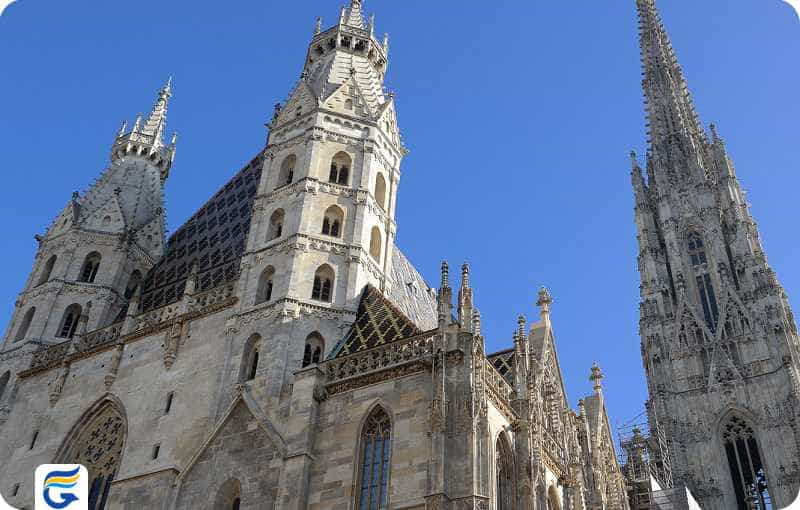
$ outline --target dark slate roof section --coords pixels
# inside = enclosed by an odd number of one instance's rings
[[[176,302],[181,298],[189,274],[193,265],[197,263],[198,291],[205,291],[229,281],[235,280],[239,274],[240,259],[245,249],[250,226],[252,209],[260,178],[264,155],[262,151],[242,169],[168,239],[165,256],[151,269],[143,283],[140,311],[145,312]]]
[[[423,332],[395,306],[377,289],[368,284],[362,294],[355,321],[345,337],[335,346],[328,359],[346,356],[419,334]]]
[[[499,372],[510,384],[514,385],[514,365],[515,349],[511,348],[506,350],[495,353],[488,356],[489,360]]]
[[[396,245],[394,245],[390,275],[393,282],[388,297],[402,312],[422,330],[426,331],[437,328],[438,322],[436,291],[430,287]]]

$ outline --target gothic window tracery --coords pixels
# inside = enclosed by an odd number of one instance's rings
[[[98,252],[91,252],[86,258],[83,265],[79,281],[89,283],[94,283],[102,257]]]
[[[121,415],[114,405],[108,403],[97,412],[94,417],[87,422],[70,444],[60,463],[81,464],[87,468],[90,477],[89,486],[88,509],[93,510],[101,510],[105,509],[111,484],[119,469],[125,437],[125,425]]]
[[[687,240],[688,250],[691,262],[693,266],[698,266],[707,263],[707,258],[703,242],[700,236],[696,232],[692,232],[688,235]]]
[[[316,364],[320,362],[324,351],[324,340],[320,334],[316,332],[309,334],[305,343],[303,361],[302,367],[304,368],[312,364]]]
[[[747,510],[749,507],[746,500],[749,494],[754,493],[759,500],[760,508],[772,508],[764,467],[757,439],[752,427],[746,420],[734,414],[727,421],[722,430],[722,438],[724,444],[733,486],[739,510]]]
[[[352,160],[348,154],[344,152],[339,152],[333,159],[331,164],[329,176],[329,182],[342,185],[347,185],[349,180],[349,170],[351,167]]]
[[[365,423],[361,435],[360,461],[358,496],[358,510],[380,510],[386,508],[388,503],[388,492],[389,472],[392,442],[392,426],[389,416],[382,407],[379,406],[372,410]]]
[[[695,280],[702,309],[705,321],[711,331],[716,331],[717,323],[719,315],[717,299],[710,275],[706,272],[696,273]],[[691,231],[687,237],[687,245],[688,253],[692,266],[697,270],[703,267],[707,264],[707,258],[703,240],[697,232]]]
[[[318,301],[331,302],[332,300],[332,287],[334,278],[334,274],[333,270],[328,264],[319,267],[316,272],[313,283],[311,298]]]
[[[57,336],[63,338],[73,338],[77,328],[79,318],[82,312],[81,306],[77,304],[71,304],[65,311]]]
[[[343,223],[344,215],[343,211],[337,206],[333,205],[326,210],[324,215],[322,227],[322,234],[331,236],[332,237],[340,237],[341,233],[341,228]]]

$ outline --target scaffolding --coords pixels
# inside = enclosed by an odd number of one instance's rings
[[[618,429],[618,436],[620,447],[620,462],[626,481],[631,510],[650,510],[664,508],[659,502],[658,491],[670,491],[673,487],[673,480],[666,439],[658,424],[653,419],[642,422],[636,421],[643,418],[643,413]]]

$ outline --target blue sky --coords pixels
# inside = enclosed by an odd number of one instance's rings
[[[464,259],[472,263],[474,288],[490,350],[509,346],[518,313],[536,319],[536,291],[541,284],[551,288],[559,354],[571,404],[592,389],[587,377],[593,359],[602,365],[613,426],[637,416],[646,397],[638,340],[638,282],[628,151],[645,151],[635,0],[552,2],[511,0],[450,2],[365,0],[366,10],[377,14],[377,31],[392,36],[388,88],[397,92],[400,126],[410,153],[403,165],[398,208],[398,243],[433,286],[437,284],[439,261],[445,257],[457,268]],[[300,73],[316,16],[322,15],[326,27],[334,23],[342,0],[209,2],[138,0],[134,3],[78,0],[18,0],[0,18],[0,160],[6,191],[0,205],[5,247],[0,266],[0,323],[6,324],[36,253],[33,234],[43,232],[75,190],[84,190],[107,164],[109,148],[120,122],[150,108],[156,92],[170,74],[175,77],[168,129],[180,132],[177,157],[167,185],[168,222],[172,231],[263,145],[273,103],[284,100]],[[795,305],[800,310],[797,222],[800,199],[800,107],[795,96],[800,87],[800,21],[782,0],[660,0],[659,4],[704,122],[715,122],[730,151],[760,227],[769,258]]]

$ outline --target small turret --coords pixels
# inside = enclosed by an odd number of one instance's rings
[[[467,263],[462,265],[462,277],[458,297],[458,320],[463,330],[468,331],[472,331],[473,290],[470,286],[469,275],[470,269]]]

